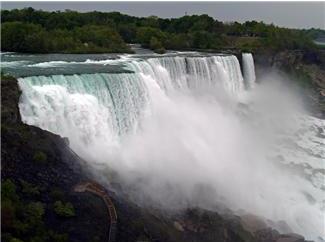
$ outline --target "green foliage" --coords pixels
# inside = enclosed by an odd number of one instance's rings
[[[1,79],[0,80],[3,81],[17,81],[15,80],[17,79],[12,76],[6,73],[3,73],[2,69],[1,72]]]
[[[54,200],[63,200],[64,198],[64,192],[61,190],[57,188],[53,188],[50,193],[51,198]]]
[[[162,54],[166,53],[166,50],[162,47],[163,48],[154,49],[154,52],[160,54]]]
[[[19,200],[19,198],[17,194],[16,193],[16,186],[12,180],[8,179],[1,183],[1,201],[10,200],[14,202],[18,202]]]
[[[26,210],[25,211],[29,221],[32,223],[36,223],[42,220],[42,216],[44,215],[44,205],[40,202],[31,202],[26,206]]]
[[[74,28],[72,32],[65,29],[56,29],[48,31],[40,25],[20,22],[6,22],[1,25],[2,36],[1,41],[3,51],[9,51],[39,53],[60,52],[80,53],[101,52],[130,52],[129,48],[125,43],[117,31],[106,26],[88,25]]]
[[[44,152],[40,151],[36,151],[34,154],[33,159],[36,163],[41,164],[46,164],[47,162],[47,156]]]
[[[90,47],[91,46],[93,46],[93,48],[98,47],[110,50],[110,52],[118,52],[122,50],[126,51],[128,50],[123,40],[117,31],[108,27],[104,26],[88,25],[84,25],[86,26],[75,28],[74,31],[74,38],[79,40],[82,42],[86,49]]]
[[[171,49],[189,49],[192,45],[190,39],[189,41],[189,37],[187,34],[181,33],[183,34],[170,34],[165,44],[166,44],[166,48]]]
[[[11,237],[10,242],[24,242],[21,240],[16,238],[12,238]]]
[[[50,241],[61,242],[65,242],[69,241],[69,239],[68,234],[62,234],[56,233],[52,231],[49,231],[50,239]]]
[[[158,41],[164,42],[166,38],[165,34],[160,30],[156,28],[148,27],[140,27],[139,29],[138,27],[136,38],[137,38],[137,42],[141,43],[143,47],[149,47],[150,45],[150,41],[154,38]]]
[[[75,212],[74,208],[72,204],[68,202],[66,203],[61,202],[63,201],[56,201],[54,204],[54,210],[56,214],[62,217],[71,217],[75,216]]]
[[[69,239],[67,234],[61,234],[51,230],[47,229],[44,221],[45,209],[46,209],[45,204],[39,201],[29,201],[19,196],[19,192],[35,194],[38,189],[30,183],[20,179],[21,191],[12,180],[8,179],[1,182],[1,205],[2,231],[1,238],[3,241],[16,242],[28,241],[33,242],[44,242],[48,241],[67,242]],[[68,203],[63,206],[64,213],[69,215],[74,214],[73,206]]]
[[[282,28],[274,27],[273,25],[273,27],[269,29],[268,33],[266,38],[263,39],[263,44],[270,49],[276,51],[289,49],[312,50],[316,48],[316,46],[310,38],[301,31],[293,30]]]
[[[16,192],[17,187],[16,186],[12,180],[8,179],[1,183],[1,212],[2,224],[2,228],[9,229],[11,229],[15,227],[15,225],[17,214],[21,209],[22,205],[20,201],[19,197]]]
[[[161,54],[165,53],[165,50],[161,42],[155,37],[151,37],[150,43],[149,45],[150,49],[154,50],[157,53]]]
[[[311,38],[315,40],[316,39],[321,38],[325,38],[325,31],[324,29],[320,29],[310,28],[312,29],[303,30],[304,33]]]
[[[134,42],[136,38],[137,26],[133,23],[130,24],[119,24],[117,29],[120,35],[123,39],[125,42],[130,43],[134,43]]]
[[[27,182],[21,179],[20,181],[22,188],[22,192],[28,195],[35,196],[41,195],[40,194],[40,192],[38,187],[37,186],[33,186],[33,184]]]
[[[149,45],[151,49],[154,49],[152,50],[163,48],[162,43],[155,37],[151,37],[150,41],[150,45]]]
[[[1,32],[2,36],[1,41],[2,49],[7,50],[15,50],[21,52],[25,52],[29,50],[31,48],[33,48],[33,46],[29,46],[30,42],[27,42],[27,37],[36,33],[38,33],[42,30],[41,26],[33,24],[28,23],[16,22],[7,22],[1,24]]]
[[[229,23],[223,23],[216,20],[207,15],[195,15],[169,19],[163,19],[153,16],[142,18],[125,15],[117,12],[106,13],[98,12],[79,13],[75,11],[53,12],[38,11],[31,8],[19,10],[1,10],[2,50],[7,51],[34,52],[49,53],[47,52],[76,53],[117,52],[130,52],[129,47],[124,43],[139,43],[144,47],[150,48],[157,52],[164,52],[164,49],[216,49],[237,48],[246,50],[267,49],[272,51],[300,49],[307,50],[318,48],[312,40],[316,38],[321,38],[325,36],[324,31],[318,29],[302,30],[297,30],[277,27],[272,24],[268,25],[262,22],[248,21],[242,24],[237,22]],[[246,38],[246,36],[257,40],[249,43],[240,43],[242,40],[233,42],[234,38]]]

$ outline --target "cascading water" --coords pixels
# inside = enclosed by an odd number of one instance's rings
[[[155,58],[139,61],[133,61],[127,64],[127,68],[135,73],[115,74],[93,74],[71,75],[36,76],[22,78],[18,81],[23,92],[20,105],[23,121],[69,138],[74,139],[75,135],[88,143],[97,138],[115,140],[122,134],[134,132],[140,124],[141,116],[150,111],[148,106],[152,101],[149,96],[151,86],[150,81],[155,82],[162,92],[188,91],[203,88],[224,88],[234,95],[243,90],[243,82],[238,61],[235,56],[222,56],[218,57],[196,57],[190,58],[178,57]],[[95,115],[90,113],[96,109]],[[104,131],[105,135],[98,134]]]
[[[190,205],[214,208],[216,203],[225,205],[235,211],[244,210],[274,221],[285,220],[294,232],[302,233],[311,238],[323,236],[322,203],[322,191],[315,187],[314,183],[307,183],[301,178],[278,168],[264,158],[268,143],[256,133],[254,112],[247,114],[238,114],[237,103],[246,85],[250,88],[254,86],[255,80],[253,57],[249,54],[243,54],[244,79],[241,73],[239,62],[235,56],[175,56],[141,59],[131,59],[122,64],[132,73],[109,73],[66,75],[36,76],[18,78],[22,94],[19,106],[23,122],[68,137],[73,150],[90,162],[100,163],[119,173],[124,183],[136,189],[135,200],[139,202],[139,197],[146,196],[154,203],[176,208]],[[317,201],[311,205],[305,198],[306,193]],[[202,187],[207,189],[209,194],[202,195]],[[318,148],[319,156],[324,156]],[[227,97],[221,99],[222,94]],[[324,140],[317,140],[318,144]],[[316,167],[320,164],[315,161]]]
[[[28,124],[34,125],[69,138],[73,146],[77,151],[82,150],[86,144],[95,146],[102,143],[114,145],[122,134],[135,132],[139,124],[141,114],[148,100],[146,88],[139,74],[84,74],[69,76],[58,75],[48,77],[42,76],[27,77],[19,80],[20,87],[23,91],[20,104],[20,111],[22,116],[22,120]]]
[[[152,76],[164,90],[170,90],[175,88],[180,90],[205,88],[210,87],[218,87],[223,88],[233,94],[240,92],[244,89],[244,85],[239,63],[235,56],[216,56],[212,57],[174,57],[154,58],[141,62],[134,61],[131,69],[137,72],[141,72]]]
[[[247,87],[251,89],[252,88],[254,87],[256,79],[255,72],[255,68],[254,61],[253,57],[251,53],[242,53],[243,71],[244,77]]]

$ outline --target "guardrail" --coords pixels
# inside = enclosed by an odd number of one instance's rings
[[[91,182],[87,182],[81,183],[75,186],[74,189],[75,192],[89,192],[94,194],[100,197],[104,202],[108,210],[110,218],[109,236],[108,241],[109,242],[115,242],[116,237],[116,233],[117,227],[116,228],[117,222],[117,215],[115,207],[110,197],[109,197],[105,188],[96,182],[90,181]]]

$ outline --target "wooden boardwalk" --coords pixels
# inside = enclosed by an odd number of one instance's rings
[[[117,222],[117,215],[116,210],[112,201],[108,195],[107,192],[104,187],[97,183],[90,181],[92,182],[87,182],[81,183],[75,186],[74,189],[75,192],[89,192],[94,194],[102,198],[108,210],[110,218],[109,237],[108,242],[115,242],[116,237],[116,233],[117,227],[116,228]]]

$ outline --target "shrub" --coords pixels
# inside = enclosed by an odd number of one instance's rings
[[[29,195],[36,196],[34,195],[39,195],[40,193],[39,188],[37,186],[33,186],[33,184],[27,182],[21,179],[20,178],[20,182],[22,186],[22,192]]]
[[[45,164],[47,161],[47,156],[44,152],[40,151],[36,151],[34,154],[33,159],[36,163],[43,164]]]
[[[15,238],[13,238],[9,241],[12,242],[24,242],[22,240]]]
[[[51,198],[54,200],[63,200],[64,198],[64,192],[58,188],[53,188],[51,192],[50,193]]]
[[[25,211],[27,219],[31,225],[32,224],[39,225],[41,222],[42,224],[42,218],[44,214],[44,205],[40,202],[31,202],[26,206]]]
[[[8,179],[3,182],[2,181],[1,188],[1,197],[2,201],[7,199],[10,200],[14,201],[18,201],[19,199],[18,195],[16,193],[16,185],[9,179]]]
[[[161,49],[155,49],[154,52],[158,54],[162,54],[166,53],[166,50],[163,48],[159,48]]]
[[[56,233],[53,231],[49,231],[49,234],[51,241],[60,242],[67,242],[69,239],[68,234],[64,234]]]
[[[62,217],[71,217],[75,216],[75,212],[74,208],[72,204],[68,202],[64,204],[62,201],[56,201],[54,204],[54,210],[56,214]]]

